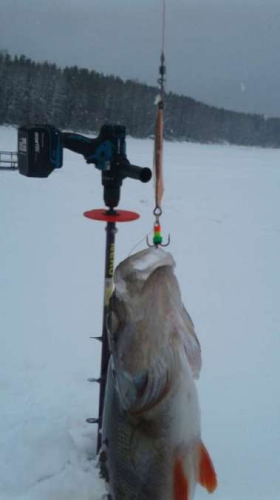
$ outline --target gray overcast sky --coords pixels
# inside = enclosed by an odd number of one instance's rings
[[[166,49],[168,77],[167,89],[184,94],[214,105],[242,111],[258,112],[273,116],[280,116],[280,0],[166,0],[167,8]],[[133,78],[155,85],[157,76],[161,33],[161,0],[0,0],[0,49],[6,49],[12,53],[24,54],[37,60],[49,60],[64,66],[75,64],[109,74],[115,74],[125,78]]]

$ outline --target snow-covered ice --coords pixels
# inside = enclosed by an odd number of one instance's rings
[[[87,378],[99,375],[100,346],[88,336],[100,334],[102,319],[103,279],[105,236],[103,223],[88,221],[81,214],[86,210],[103,206],[100,173],[72,152],[65,152],[64,167],[46,179],[28,179],[15,172],[0,172],[1,256],[0,290],[0,500],[101,500],[104,490],[95,465],[96,429],[85,423],[85,417],[97,415],[98,388],[87,382]],[[279,389],[280,335],[280,281],[279,277],[280,235],[280,152],[276,150],[227,146],[166,143],[164,159],[165,181],[162,226],[164,237],[170,232],[172,240],[169,249],[174,257],[184,302],[194,321],[202,347],[203,365],[198,387],[202,412],[203,439],[214,461],[220,484],[213,497],[217,500],[279,500],[280,393]],[[118,226],[116,263],[125,258],[140,240],[136,250],[144,249],[146,234],[152,229],[153,187],[130,180],[125,180],[120,207],[141,212],[141,220]],[[128,139],[128,158],[136,165],[151,166],[153,141]],[[16,129],[0,126],[0,150],[16,150]],[[208,494],[198,487],[195,500],[208,499]]]

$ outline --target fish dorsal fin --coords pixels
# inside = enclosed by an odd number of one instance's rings
[[[181,335],[184,346],[185,352],[190,366],[192,371],[193,376],[196,380],[199,376],[200,372],[202,363],[201,356],[201,349],[200,344],[195,332],[194,325],[189,315],[184,306],[183,305],[181,316],[182,321],[182,325],[179,326],[179,330]]]
[[[212,461],[208,452],[204,444],[200,441],[199,450],[199,456],[198,475],[197,482],[203,487],[210,493],[213,493],[217,486],[217,479],[215,470]]]

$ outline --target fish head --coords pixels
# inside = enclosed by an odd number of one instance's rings
[[[166,374],[165,358],[173,336],[175,341],[175,334],[174,319],[182,307],[181,297],[179,287],[173,271],[175,263],[170,253],[158,248],[151,248],[138,253],[121,262],[116,269],[114,276],[115,288],[110,300],[107,322],[110,348],[118,390],[124,407],[132,407],[143,395],[151,377],[151,369],[156,370],[159,378],[161,373]],[[165,383],[161,380],[161,385]]]

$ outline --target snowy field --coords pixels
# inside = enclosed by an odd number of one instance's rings
[[[0,500],[101,500],[104,489],[95,465],[96,428],[85,423],[85,418],[97,414],[98,389],[86,380],[99,374],[100,346],[88,337],[101,333],[105,234],[103,224],[87,220],[82,215],[85,210],[103,207],[100,174],[79,156],[65,151],[64,167],[44,180],[26,178],[15,172],[0,172],[1,256],[0,283]],[[186,306],[192,317],[202,346],[203,366],[198,388],[201,402],[203,439],[214,461],[220,486],[212,498],[218,500],[279,500],[280,480],[280,264],[280,152],[276,150],[227,146],[166,143],[165,148],[165,191],[162,227],[165,236],[170,231],[172,240],[170,249],[177,263],[177,274]],[[141,212],[141,220],[118,226],[116,261],[124,259],[152,228],[153,186],[125,180],[120,207]],[[128,157],[135,164],[151,166],[153,142],[130,139],[128,143]],[[16,150],[16,129],[0,127],[0,150]],[[205,500],[209,496],[198,486],[195,500]],[[146,247],[142,240],[136,250]]]

